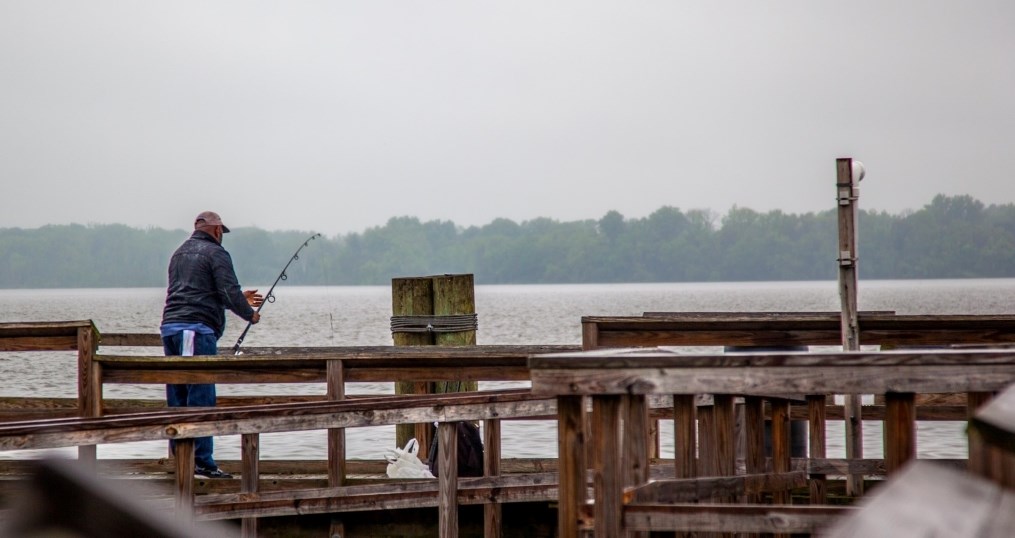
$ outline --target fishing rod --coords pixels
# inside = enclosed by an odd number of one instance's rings
[[[296,251],[289,260],[264,297],[264,299],[255,312],[259,313],[265,303],[272,303],[276,300],[273,294],[274,287],[281,281],[289,279],[286,272],[292,262],[299,259],[299,253],[304,247],[308,246],[309,242],[321,236],[319,232],[308,238]],[[233,347],[233,351],[235,355],[241,355],[239,349],[247,333],[252,326],[252,322],[248,321],[246,328],[244,330]]]

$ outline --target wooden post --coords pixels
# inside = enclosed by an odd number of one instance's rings
[[[192,510],[194,498],[194,483],[195,463],[194,458],[195,446],[193,438],[175,439],[175,466],[176,480],[175,503],[177,513],[189,518]]]
[[[745,456],[745,466],[747,474],[764,474],[766,466],[765,433],[764,400],[760,397],[747,395],[744,399],[744,434]],[[750,503],[756,503],[760,501],[760,494],[747,495],[746,501]]]
[[[102,392],[101,365],[93,360],[98,344],[97,331],[93,324],[88,327],[77,329],[78,373],[78,387],[79,415],[83,417],[97,417],[102,415]],[[78,458],[82,464],[94,468],[97,462],[97,447],[93,445],[78,446]]]
[[[598,348],[598,325],[593,322],[588,322],[582,321],[582,349],[586,351]]]
[[[842,343],[844,351],[856,351],[860,349],[857,298],[857,249],[856,226],[859,192],[857,182],[853,178],[853,162],[851,158],[839,158],[836,162],[837,177],[836,184],[836,195],[838,211],[838,279],[842,314],[841,323]],[[845,398],[845,446],[847,459],[859,459],[863,458],[862,419],[862,408],[860,394],[847,394]],[[848,475],[847,480],[847,495],[858,496],[863,494],[863,483],[861,475]]]
[[[674,416],[675,478],[693,478],[697,476],[697,448],[696,407],[694,395],[673,395],[674,407]]]
[[[438,428],[438,486],[439,534],[441,538],[456,538],[458,534],[458,515],[457,492],[458,473],[457,464],[457,427],[455,422],[441,422]]]
[[[886,473],[890,476],[916,455],[916,435],[915,394],[889,392],[885,396],[884,449]]]
[[[989,448],[979,431],[974,428],[967,428],[968,436],[968,470],[976,474],[989,477],[989,472],[994,454]],[[993,397],[993,393],[975,392],[968,392],[967,397],[967,421],[972,419],[978,409],[990,401]]]
[[[241,434],[241,464],[242,468],[240,493],[256,493],[259,488],[259,433]],[[241,536],[245,538],[257,538],[257,517],[247,517],[241,519]]]
[[[734,396],[717,394],[714,399],[715,455],[716,459],[714,464],[717,476],[735,476],[736,459],[734,429],[735,431]]]
[[[807,396],[809,426],[809,452],[808,456],[811,460],[826,457],[826,403],[827,397],[823,395]],[[809,495],[811,504],[827,504],[827,480],[825,474],[810,474],[809,479]]]
[[[625,395],[623,408],[625,409],[624,424],[625,431],[631,434],[623,436],[623,469],[624,481],[623,486],[638,486],[647,483],[649,478],[649,449],[648,445],[650,425],[648,405],[646,395]]]
[[[346,467],[346,437],[344,428],[330,428],[327,433],[328,439],[328,487],[337,487],[345,485]],[[344,382],[344,372],[343,361],[339,359],[328,360],[326,368],[327,398],[331,401],[340,401],[345,399]],[[339,517],[332,517],[330,524],[329,536],[345,536],[344,522]]]
[[[392,278],[392,316],[420,316],[433,315],[433,282],[431,278]],[[405,424],[396,426],[396,445],[400,448],[405,446],[411,438],[416,438],[420,448],[419,457],[424,460],[428,455],[430,428],[429,424]],[[435,341],[432,333],[411,333],[397,332],[392,334],[394,346],[421,345],[433,345]],[[428,382],[400,381],[395,383],[395,394],[421,394],[430,393]]]
[[[558,535],[562,538],[577,538],[579,534],[579,514],[586,501],[587,487],[585,458],[584,413],[582,396],[557,396],[558,420],[558,472],[559,476],[558,511]]]
[[[484,423],[483,433],[484,449],[484,476],[499,476],[501,465],[501,421],[497,419],[487,419]],[[502,520],[502,508],[500,503],[485,503],[484,508],[484,538],[499,538],[502,534],[501,524]]]
[[[791,468],[791,450],[790,427],[790,405],[788,400],[779,398],[770,399],[771,411],[772,467],[773,473],[788,473]],[[789,491],[782,490],[773,492],[773,503],[778,504],[789,504],[790,496]]]
[[[716,466],[717,458],[716,454],[715,423],[715,410],[714,405],[703,405],[696,407],[697,416],[699,453],[701,456],[698,461],[698,472],[699,476],[717,476],[717,470]]]
[[[593,431],[591,437],[595,447],[595,458],[593,462],[594,497],[594,531],[596,537],[609,538],[622,536],[622,497],[623,479],[621,465],[621,448],[619,438],[621,397],[614,395],[597,395],[592,397],[593,405]],[[645,435],[645,431],[633,432],[629,435]]]

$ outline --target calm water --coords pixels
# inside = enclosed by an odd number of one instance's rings
[[[839,301],[836,282],[476,286],[479,344],[580,344],[582,315],[639,315],[648,311],[838,311]],[[250,330],[244,346],[294,346],[390,345],[391,296],[389,287],[281,287],[276,288],[277,301],[262,308],[262,322]],[[92,319],[101,332],[158,332],[164,289],[120,289],[0,290],[0,322]],[[893,310],[900,314],[1010,314],[1015,303],[1015,279],[869,281],[859,284],[860,310]],[[0,359],[4,396],[75,397],[76,393],[74,353],[2,353]],[[505,422],[503,449],[504,457],[554,457],[556,453],[556,426],[546,421]],[[263,434],[261,456],[267,459],[326,458],[325,432],[318,431],[293,434]],[[958,458],[967,456],[962,423],[919,423],[918,448],[920,457]],[[394,440],[394,427],[347,429],[349,458],[379,459]],[[219,394],[325,394],[324,385],[219,386]],[[99,447],[99,457],[162,457],[166,453],[164,441]],[[160,386],[106,385],[106,397],[162,398],[165,394]],[[881,443],[879,423],[865,425],[865,456],[881,457]],[[221,459],[239,459],[239,437],[216,438],[216,456]],[[353,394],[392,394],[391,383],[350,383],[346,392]],[[231,347],[246,324],[231,314],[220,348]],[[829,458],[844,455],[840,425],[829,426]],[[663,422],[663,456],[672,456],[672,424]],[[483,383],[480,388],[525,386],[517,383]],[[116,349],[115,353],[151,354],[151,349]],[[35,455],[31,452],[0,453],[0,458]]]

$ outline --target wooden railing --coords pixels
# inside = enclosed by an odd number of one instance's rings
[[[585,316],[581,318],[583,333],[583,348],[587,350],[605,347],[709,346],[841,346],[841,314],[830,312],[728,312],[652,312],[639,316]],[[902,315],[879,311],[859,313],[860,344],[895,348],[944,345],[994,345],[1015,343],[1015,315]]]
[[[824,476],[815,469],[825,457],[826,394],[883,394],[885,402],[885,467],[889,475],[916,456],[915,394],[968,392],[971,409],[1015,380],[1015,351],[955,351],[816,353],[776,353],[725,355],[679,355],[668,349],[641,350],[607,350],[533,357],[529,362],[533,393],[558,398],[560,501],[559,535],[576,537],[587,522],[585,489],[586,439],[591,439],[591,466],[595,488],[591,525],[597,536],[622,536],[623,532],[661,530],[739,532],[813,532],[827,524],[837,509],[824,506]],[[788,426],[790,397],[803,398],[807,403],[810,435],[808,460],[811,499],[818,507],[781,507],[781,526],[773,530],[771,518],[750,506],[695,506],[665,503],[667,488],[687,487],[679,483],[648,485],[645,397],[654,394],[674,395],[675,448],[674,476],[685,480],[703,476],[735,476],[734,398],[744,397],[747,475],[762,474],[774,482],[792,484]],[[771,406],[772,455],[769,463],[762,449],[763,405]],[[704,422],[696,414],[694,395],[714,394],[714,413]],[[592,398],[592,432],[584,430],[584,396]],[[776,504],[785,504],[789,497],[785,491],[772,494]],[[969,450],[973,457],[981,452],[975,445]]]
[[[176,507],[184,514],[192,512],[202,519],[214,519],[324,513],[387,508],[439,506],[441,536],[456,536],[458,500],[467,503],[512,502],[555,499],[555,484],[547,476],[465,479],[459,484],[456,461],[455,422],[465,420],[490,420],[553,415],[555,400],[535,397],[525,389],[464,394],[376,397],[354,401],[287,404],[157,412],[105,417],[79,418],[0,424],[0,450],[17,450],[175,439]],[[258,474],[259,434],[265,433],[402,424],[438,419],[438,435],[440,451],[438,481],[411,486],[401,485],[354,486],[280,492],[259,496],[255,491],[244,491],[242,495],[205,495],[195,504],[192,478],[194,474],[193,438],[214,435],[240,435],[244,446],[242,476],[254,488]],[[485,462],[488,468],[496,465],[494,452]]]
[[[814,502],[824,500],[825,475],[892,473],[914,455],[914,420],[962,420],[1012,378],[1011,359],[1002,352],[936,352],[849,354],[765,354],[674,356],[673,351],[604,349],[581,355],[577,346],[363,347],[250,349],[240,356],[178,357],[97,354],[96,345],[158,346],[157,335],[99,335],[89,321],[51,324],[0,324],[0,350],[79,350],[79,412],[90,416],[35,424],[50,429],[1,431],[20,448],[48,446],[89,446],[133,440],[186,439],[208,435],[241,435],[241,493],[194,496],[190,453],[173,461],[179,505],[193,504],[200,518],[244,517],[409,506],[442,506],[442,517],[453,518],[452,503],[503,502],[557,498],[557,475],[566,493],[560,496],[562,535],[569,536],[586,521],[615,530],[614,519],[623,518],[625,529],[674,528],[689,530],[773,532],[748,505],[655,508],[659,501],[765,496],[784,501],[790,489],[799,487],[804,473]],[[457,481],[457,493],[448,485],[348,486],[342,429],[348,427],[426,422],[435,420],[487,420],[488,477]],[[326,395],[290,397],[235,397],[224,401],[244,407],[207,410],[168,410],[122,415],[149,406],[104,399],[102,389],[108,383],[196,383],[325,383]],[[807,340],[828,328],[806,324],[824,314],[796,315],[797,335],[786,340],[788,314],[766,327],[742,325],[759,322],[760,315],[722,315],[726,320],[681,319],[649,314],[631,323],[623,319],[624,331],[663,330],[645,340],[670,345],[783,345]],[[329,429],[328,487],[258,493],[259,432]],[[824,457],[824,421],[842,419],[842,407],[829,404],[826,394],[880,393],[879,405],[865,408],[865,417],[884,420],[890,442],[883,460],[837,460]],[[525,476],[503,476],[499,455],[499,419],[552,417],[559,421],[561,458],[544,466],[558,470],[550,477],[530,468]],[[540,396],[517,391],[475,394],[488,400],[479,404],[468,395],[345,398],[345,381],[446,380],[522,380],[531,378],[542,386]],[[1010,341],[1012,318],[995,316],[969,318],[959,315],[943,325],[936,319],[879,328],[886,342],[984,344]],[[675,459],[664,469],[648,465],[650,420],[673,419],[675,424]],[[842,510],[820,504],[814,507],[779,507],[788,522],[779,532],[810,531],[825,524]],[[735,475],[736,455],[730,456],[733,401],[742,396],[747,417],[746,474]],[[810,453],[808,458],[790,458],[785,424],[788,419],[810,420]],[[538,361],[562,352],[573,359],[574,386],[564,381],[547,393],[547,366]],[[611,439],[606,430],[621,413],[633,447],[578,445],[574,432],[585,432],[583,439]],[[626,484],[633,489],[603,491],[594,513],[585,514],[586,460],[602,484]],[[919,408],[919,397],[929,393],[969,393],[968,404]],[[769,418],[773,421],[773,454],[764,457],[758,424]],[[593,397],[593,414],[608,420],[587,420],[582,395]],[[596,373],[582,362],[598,358],[611,365]],[[595,321],[598,335],[618,318],[583,318]],[[598,512],[612,506],[622,506],[613,519]],[[82,459],[94,461],[93,449],[79,449]],[[574,459],[574,454],[591,450],[592,460]],[[711,395],[711,406],[698,411],[704,395]],[[911,377],[917,366],[937,371]],[[911,336],[913,330],[934,332],[928,337]],[[661,481],[642,489],[649,475]],[[696,422],[702,436],[690,435]],[[709,457],[694,458],[696,449]],[[340,494],[345,501],[328,500]]]

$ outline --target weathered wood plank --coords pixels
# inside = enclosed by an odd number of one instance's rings
[[[96,418],[72,419],[57,419],[35,423],[0,423],[0,450],[46,448],[159,439],[175,439],[214,435],[279,432],[423,422],[432,420],[447,421],[526,416],[541,416],[555,412],[556,400],[534,397],[524,389],[461,394],[410,396],[302,404],[279,404],[245,408],[189,408],[185,411],[145,413]]]
[[[663,316],[621,317],[585,316],[581,318],[584,327],[597,332],[596,347],[660,346],[791,345],[837,345],[842,343],[840,320],[817,313],[779,316],[768,313],[700,313],[684,316],[675,312]],[[900,315],[871,313],[859,317],[859,341],[866,345],[905,346],[967,344],[1006,344],[1015,342],[1015,315]]]
[[[22,337],[6,337],[0,338],[0,352],[21,352],[44,351],[71,351],[77,349],[77,340],[76,336],[26,336]]]
[[[932,349],[886,352],[868,351],[842,352],[747,352],[731,354],[699,353],[683,353],[680,349],[671,347],[603,349],[595,351],[575,353],[556,353],[531,356],[527,362],[532,369],[545,369],[566,368],[578,371],[590,369],[674,368],[757,367],[773,366],[814,368],[819,367],[851,367],[874,366],[881,367],[900,366],[936,366],[957,365],[968,366],[1011,365],[1015,359],[1015,349],[970,350]]]
[[[532,393],[544,395],[571,394],[676,394],[721,393],[764,396],[775,394],[864,394],[895,391],[904,392],[944,392],[1000,390],[1015,380],[1015,361],[1009,364],[969,365],[916,365],[884,367],[866,365],[820,368],[758,366],[749,368],[669,367],[642,367],[591,369],[532,369]]]
[[[204,495],[195,500],[194,510],[199,519],[229,519],[248,516],[255,517],[266,517],[398,508],[438,507],[439,480],[421,479],[396,483],[266,492],[251,495],[235,494]],[[537,475],[464,478],[457,479],[456,502],[461,505],[485,504],[491,502],[522,502],[555,500],[557,493],[556,477],[552,472]]]
[[[657,480],[644,485],[625,489],[623,498],[626,505],[639,504],[647,504],[686,503],[703,500],[718,496],[727,497],[786,491],[807,486],[806,473],[801,470],[781,473],[738,475],[739,476],[705,477],[689,479]]]

